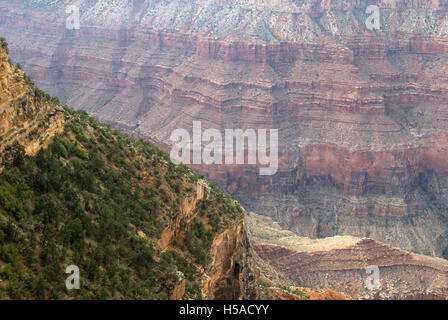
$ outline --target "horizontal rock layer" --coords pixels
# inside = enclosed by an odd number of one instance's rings
[[[251,213],[248,218],[248,222],[251,232],[250,238],[258,255],[264,264],[268,263],[275,270],[275,274],[270,273],[268,268],[264,267],[265,277],[271,278],[275,276],[275,281],[285,282],[297,286],[311,287],[315,289],[332,289],[346,294],[356,299],[448,299],[448,260],[413,254],[367,238],[362,239],[346,236],[340,236],[316,240],[296,236],[291,232],[283,231],[269,219],[259,217]],[[368,267],[373,268],[378,267],[378,282],[374,282],[369,276],[373,276],[372,271],[367,272]]]
[[[448,266],[446,260],[436,261],[424,256],[413,255],[395,248],[376,242],[370,239],[362,239],[354,246],[327,251],[310,253],[306,252],[298,252],[281,247],[267,244],[256,244],[254,248],[261,258],[269,261],[277,269],[289,274],[290,281],[298,285],[316,288],[329,288],[344,293],[357,299],[443,299],[447,299],[448,295],[446,288],[448,283],[447,274]],[[368,275],[366,271],[367,267],[373,265],[378,266],[381,287],[370,290],[366,288],[365,282]]]

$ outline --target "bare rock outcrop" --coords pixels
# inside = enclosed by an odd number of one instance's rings
[[[60,108],[41,101],[36,97],[37,93],[36,89],[28,84],[24,79],[25,75],[23,71],[10,64],[6,43],[0,50],[0,158],[0,169],[19,152],[23,151],[27,155],[36,155],[41,148],[46,146],[55,134],[62,132],[64,121],[64,111]]]
[[[275,282],[316,289],[330,289],[344,293],[355,299],[448,299],[448,260],[413,254],[397,248],[366,238],[361,239],[347,236],[339,236],[316,240],[296,236],[289,231],[281,230],[278,225],[269,219],[250,214],[247,219],[250,226],[252,243],[256,252],[261,260],[270,265],[275,271]],[[366,285],[372,275],[371,271],[367,272],[368,266],[374,266],[378,268],[378,281],[375,285],[372,281],[370,287]],[[266,277],[272,278],[273,274],[269,272],[269,268],[263,268]]]
[[[233,300],[242,299],[256,299],[259,295],[257,288],[258,277],[254,259],[253,249],[249,243],[247,235],[247,230],[244,223],[243,215],[239,215],[229,227],[215,236],[210,249],[211,262],[206,269],[202,270],[202,294],[207,299]],[[178,250],[172,241],[181,239],[181,235],[194,219],[198,217],[200,212],[199,206],[201,201],[207,200],[213,197],[210,187],[207,182],[203,180],[199,180],[191,196],[184,199],[179,211],[171,220],[162,233],[161,239],[158,244],[162,250]],[[185,287],[185,283],[181,276],[177,287],[173,289],[172,299],[178,299],[182,298]]]

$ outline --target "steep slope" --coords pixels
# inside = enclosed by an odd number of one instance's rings
[[[78,1],[81,17],[79,30],[66,30],[66,1],[4,1],[0,3],[0,31],[14,38],[13,57],[20,61],[43,88],[60,97],[76,108],[82,108],[114,126],[154,141],[168,150],[170,133],[179,127],[191,130],[192,120],[202,120],[202,128],[278,128],[280,143],[280,171],[273,177],[260,177],[253,166],[204,166],[196,167],[250,209],[270,216],[299,235],[316,238],[340,234],[373,238],[404,249],[435,256],[448,256],[447,210],[448,206],[447,123],[448,79],[446,75],[448,32],[447,5],[445,1],[416,0],[368,1],[219,0],[175,1],[151,0]],[[381,14],[381,30],[369,31],[366,27],[366,6],[377,3]]]
[[[274,283],[288,286],[310,287],[315,289],[332,289],[346,294],[355,299],[448,299],[448,260],[413,254],[367,238],[361,239],[349,236],[339,236],[315,240],[294,235],[291,231],[282,230],[277,223],[268,218],[251,213],[247,217],[247,224],[250,231],[250,239],[258,256],[257,263],[262,271],[262,278],[270,280]],[[370,274],[366,271],[369,266],[378,266],[378,288],[369,288],[365,286]],[[303,289],[294,288],[295,291],[306,293]]]
[[[75,112],[57,104],[57,100],[40,92],[23,72],[11,66],[7,58],[7,45],[0,46],[1,112],[2,154],[8,149],[0,176],[0,299],[65,299],[69,298],[132,299],[231,299],[256,298],[254,266],[243,220],[244,210],[236,201],[182,165],[174,165],[166,154],[147,142],[134,139],[95,120],[83,112]],[[70,264],[80,267],[81,290],[66,290],[65,281],[68,275],[63,272]]]

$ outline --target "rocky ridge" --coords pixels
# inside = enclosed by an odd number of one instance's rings
[[[258,256],[257,262],[263,272],[262,277],[273,280],[274,282],[317,289],[329,288],[347,295],[355,299],[439,299],[446,300],[448,296],[448,260],[413,254],[367,238],[360,239],[348,236],[338,236],[329,238],[314,240],[304,237],[299,237],[288,231],[282,230],[277,223],[268,218],[251,213],[247,217],[248,227],[250,231],[250,239]],[[366,272],[369,265],[378,267],[379,287],[366,288],[366,283],[370,274]]]
[[[23,71],[9,61],[7,43],[2,39],[0,47],[0,149],[2,156],[0,180],[0,299],[107,299],[254,299],[258,298],[257,275],[244,221],[244,210],[238,202],[185,167],[174,165],[161,150],[145,141],[134,139],[101,123],[82,112],[76,112],[58,103],[58,99],[41,92]],[[80,267],[82,278],[82,290],[69,291],[65,289],[65,267],[74,263]]]
[[[41,148],[46,146],[54,135],[62,132],[65,122],[63,108],[51,106],[49,102],[43,102],[36,97],[40,92],[35,88],[28,85],[24,79],[26,76],[22,70],[10,64],[6,41],[2,40],[0,44],[3,48],[0,49],[0,154],[0,168],[2,168],[6,162],[11,160],[22,148],[25,155],[36,155]]]

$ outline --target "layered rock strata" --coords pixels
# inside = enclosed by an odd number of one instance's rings
[[[8,59],[8,52],[6,44],[0,50],[0,170],[6,162],[11,160],[16,156],[18,152],[22,152],[27,155],[36,155],[41,148],[46,146],[54,135],[62,132],[64,125],[64,113],[63,109],[41,101],[36,97],[37,93],[36,88],[27,84],[24,79],[25,75],[23,71],[11,65]]]
[[[260,295],[257,289],[258,273],[255,263],[253,249],[248,241],[247,230],[244,223],[243,216],[239,216],[228,228],[214,237],[209,254],[212,260],[206,271],[202,269],[202,294],[204,298],[209,299],[233,300],[242,299],[256,299]],[[180,250],[173,243],[185,231],[186,227],[193,223],[192,221],[199,216],[201,201],[209,200],[213,197],[209,186],[207,182],[201,180],[197,183],[195,192],[189,197],[185,198],[179,212],[171,220],[169,224],[164,230],[158,243],[162,250]],[[180,280],[178,289],[174,291],[173,300],[183,296],[182,291],[185,291],[185,283]]]
[[[339,236],[316,240],[297,236],[289,231],[282,230],[271,219],[251,214],[247,218],[251,233],[250,239],[259,257],[259,265],[268,263],[273,269],[263,267],[264,276],[278,283],[287,283],[302,287],[310,287],[316,289],[331,289],[338,292],[342,292],[355,299],[448,299],[448,260],[413,254],[367,238],[360,239],[348,236]],[[372,268],[377,268],[378,272],[374,274]]]

